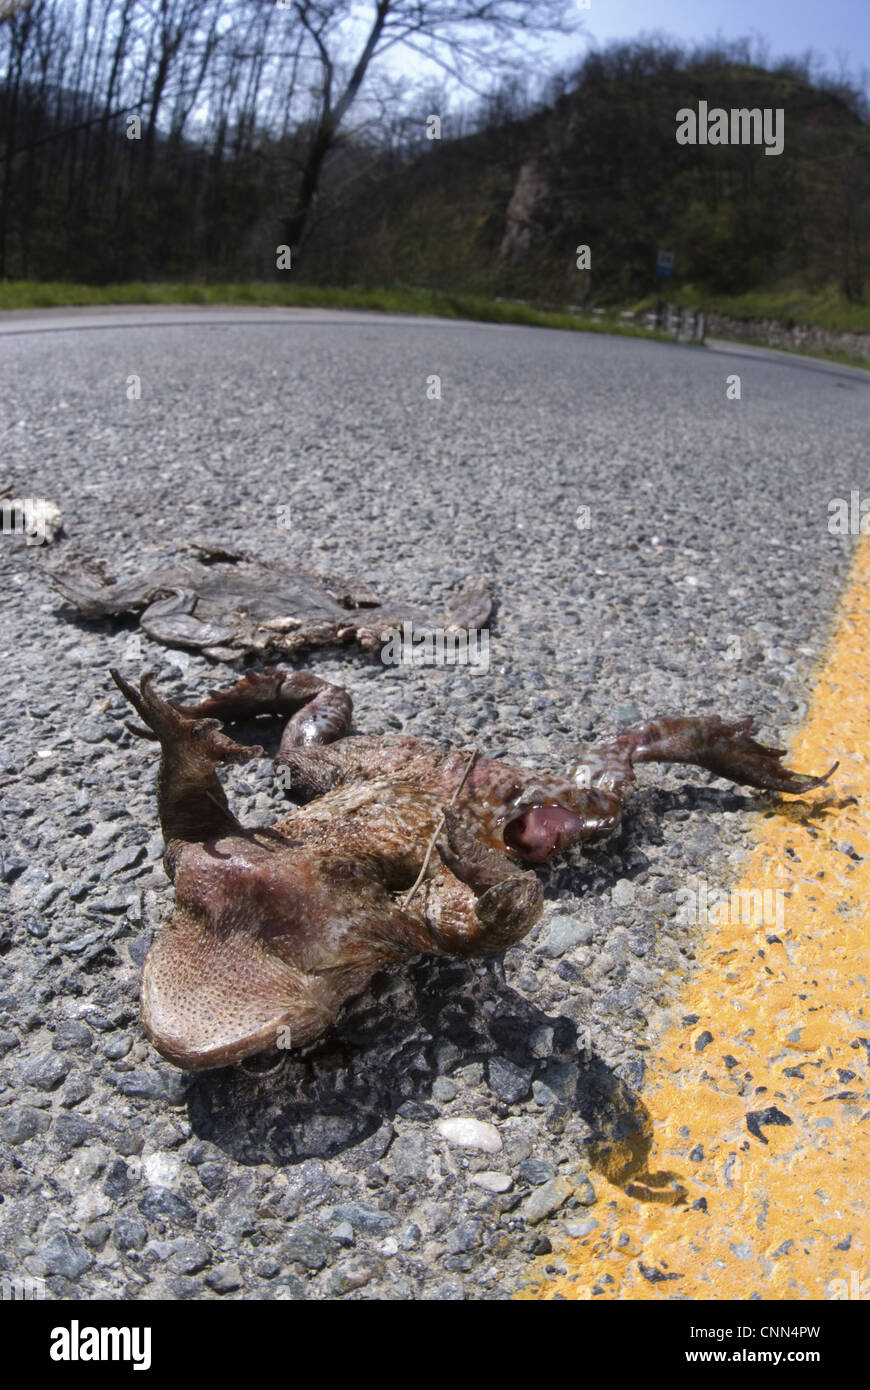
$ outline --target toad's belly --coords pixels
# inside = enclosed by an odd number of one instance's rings
[[[420,870],[428,847],[441,819],[444,803],[441,796],[407,784],[384,782],[341,787],[294,811],[280,821],[275,828],[281,835],[311,847],[345,855],[371,855],[380,861],[387,882],[394,888],[409,886]]]
[[[419,875],[432,839],[441,826],[444,808],[453,798],[443,786],[422,788],[419,784],[386,779],[337,788],[291,813],[276,826],[278,833],[293,841],[323,850],[348,855],[371,855],[382,864],[385,882],[393,889],[405,888]],[[457,807],[473,825],[475,837],[487,848],[500,850],[536,864],[552,853],[560,834],[564,837],[580,823],[580,816],[558,806],[556,794],[550,802],[550,789],[537,788],[530,794],[511,786],[512,801],[491,792],[503,792],[506,788],[482,786],[473,799],[457,798]],[[529,804],[541,807],[529,815]],[[547,818],[561,818],[554,827]],[[536,815],[543,818],[541,825],[533,822]]]

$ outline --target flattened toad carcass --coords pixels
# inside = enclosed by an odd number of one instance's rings
[[[406,622],[419,629],[481,629],[492,611],[489,586],[483,577],[469,577],[452,597],[442,615],[392,601],[382,602],[363,582],[323,575],[278,561],[262,561],[238,552],[196,543],[193,557],[166,569],[158,567],[135,580],[114,583],[91,561],[46,572],[57,591],[87,619],[135,613],[143,630],[164,645],[199,650],[219,660],[255,655],[272,657],[310,647],[357,642],[364,650],[382,646],[387,630],[401,630]]]

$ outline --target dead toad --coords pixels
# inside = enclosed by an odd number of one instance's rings
[[[272,668],[245,677],[197,705],[182,705],[159,698],[147,674],[137,689],[112,670],[112,677],[148,727],[128,726],[139,735],[161,743],[157,805],[165,842],[165,867],[175,886],[176,911],[160,930],[145,961],[141,989],[142,1021],[149,1037],[161,1055],[182,1068],[221,1067],[275,1046],[304,1046],[328,1029],[346,1000],[362,991],[377,970],[423,953],[482,957],[501,952],[527,934],[542,914],[543,890],[534,872],[521,866],[543,863],[573,843],[599,839],[615,831],[634,781],[634,762],[687,762],[751,787],[795,794],[823,785],[835,769],[818,778],[783,768],[781,751],[761,746],[750,737],[750,719],[727,723],[717,716],[656,718],[596,743],[572,777],[547,777],[466,751],[447,751],[411,736],[348,736],[353,706],[346,691],[309,673]],[[232,814],[216,770],[220,762],[244,760],[263,751],[234,742],[219,726],[260,714],[289,716],[275,764],[301,804],[267,830],[245,828]]]

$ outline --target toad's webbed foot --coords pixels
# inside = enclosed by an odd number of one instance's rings
[[[199,716],[159,696],[154,688],[152,672],[143,675],[137,688],[125,680],[116,669],[110,668],[110,674],[115,683],[140,716],[145,727],[127,724],[129,731],[139,737],[160,742],[164,760],[174,758],[176,762],[212,768],[223,761],[242,761],[262,754],[262,747],[240,745],[223,733],[220,719]]]
[[[683,736],[688,742],[688,760],[716,774],[741,784],[765,790],[796,794],[825,785],[839,765],[836,761],[824,775],[817,776],[796,772],[781,765],[787,750],[771,748],[757,742],[751,737],[752,717],[729,723],[714,716],[703,720],[685,722],[704,726]]]

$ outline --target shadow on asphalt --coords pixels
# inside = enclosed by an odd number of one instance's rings
[[[542,1080],[556,1100],[546,1106],[544,1122],[554,1137],[564,1133],[572,1119],[581,1121],[582,1147],[577,1154],[612,1179],[650,1200],[680,1200],[672,1174],[646,1171],[652,1133],[648,1111],[633,1089],[586,1045],[587,1040],[570,1020],[542,1012],[504,982],[496,968],[479,973],[463,961],[425,959],[407,970],[406,986],[395,990],[396,976],[377,975],[364,1007],[350,1008],[330,1038],[296,1056],[274,1054],[262,1060],[263,1073],[237,1067],[193,1076],[187,1095],[190,1119],[196,1134],[245,1164],[291,1165],[310,1158],[327,1159],[341,1153],[352,1167],[365,1168],[382,1157],[392,1137],[388,1122],[395,1116],[432,1123],[442,1111],[429,1102],[434,1081],[445,1072],[444,1053],[463,1068],[478,1062],[492,1081],[494,1063],[502,1092],[511,1086],[528,1095],[533,1078]],[[529,1040],[541,1028],[553,1029],[552,1053],[544,1060],[533,1055]],[[503,1101],[494,1105],[496,1117],[513,1113]]]

